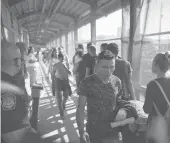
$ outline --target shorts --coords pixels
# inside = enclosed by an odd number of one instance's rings
[[[69,80],[68,79],[64,80],[58,79],[60,78],[55,78],[55,89],[58,91],[69,91],[69,95],[71,95],[72,94],[71,89],[69,82]]]

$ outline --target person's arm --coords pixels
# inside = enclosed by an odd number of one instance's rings
[[[74,67],[75,65],[75,58],[76,54],[75,56],[74,54],[72,62],[73,64]]]
[[[80,136],[82,136],[85,131],[84,129],[84,125],[85,113],[84,114],[85,106],[87,101],[87,97],[85,96],[79,96],[78,103],[77,111],[76,112],[76,119],[78,126],[78,128]]]
[[[153,85],[155,83],[149,83],[147,86],[145,99],[144,106],[143,105],[144,112],[148,114],[149,113],[151,113],[153,105],[153,97],[152,97],[155,93],[154,92],[155,88],[154,90]]]
[[[65,67],[64,63],[63,65],[65,69],[68,73],[69,74],[71,75],[71,71]]]
[[[85,61],[86,70],[85,73],[85,77],[88,77],[90,75],[92,64],[91,66],[92,63],[91,58],[86,58]]]
[[[52,64],[52,60],[50,60],[48,71],[48,75],[50,72]]]
[[[76,73],[78,69],[79,63],[76,63],[73,68],[73,74],[77,74]]]
[[[128,77],[127,81],[128,81],[127,85],[127,89],[130,95],[131,99],[132,100],[136,100],[136,98],[133,85],[132,80],[132,71],[133,71],[131,67],[130,63],[128,63],[128,66],[127,71],[128,69],[127,74],[128,72],[128,76],[127,79]]]
[[[66,65],[69,70],[69,67],[70,69],[69,64],[68,56],[65,54]]]
[[[77,123],[80,136],[83,136],[84,132],[85,132],[84,127],[84,125],[85,113],[84,113],[87,100],[87,88],[84,83],[84,80],[83,80],[80,85],[78,91],[78,93],[79,97],[78,102],[76,114],[76,119]]]

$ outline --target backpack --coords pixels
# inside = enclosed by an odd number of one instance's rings
[[[164,116],[162,115],[161,114],[158,109],[155,103],[153,103],[155,110],[158,116],[163,117],[167,123],[168,129],[168,134],[170,134],[170,102],[167,97],[167,96],[162,87],[158,81],[154,80],[154,81],[157,85],[161,91],[166,101],[168,106],[167,111],[166,111]]]

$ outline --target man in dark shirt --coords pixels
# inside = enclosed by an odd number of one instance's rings
[[[96,48],[90,43],[87,44],[87,49],[88,53],[83,56],[83,60],[79,63],[79,71],[80,81],[86,77],[93,74],[94,72],[95,61],[96,53]]]
[[[24,129],[29,128],[31,127],[29,123],[28,116],[28,111],[27,96],[23,93],[25,93],[22,89],[18,87],[15,80],[14,79],[15,75],[20,71],[21,65],[21,54],[18,48],[15,44],[9,42],[3,41],[2,40],[1,47],[1,53],[2,51],[1,60],[1,79],[2,83],[6,83],[3,87],[7,88],[6,90],[2,89],[1,96],[1,118],[2,124],[1,122],[2,128],[2,138],[4,141],[8,140],[12,140],[14,143],[14,140],[13,136],[16,132],[18,140],[20,138],[24,130]],[[15,92],[14,91],[13,89],[19,89],[19,91]]]
[[[76,57],[81,50],[83,54],[84,52],[84,48],[82,44],[78,44],[78,46],[75,50],[77,51],[75,51],[75,55],[73,57],[73,65],[74,67],[76,62],[75,59]]]
[[[129,62],[122,59],[118,57],[118,54],[119,50],[118,45],[114,43],[110,43],[107,47],[108,50],[112,52],[115,56],[116,57],[115,66],[115,71],[112,73],[116,76],[121,80],[122,84],[122,98],[128,100],[132,100],[136,99],[134,92],[132,81],[132,70],[131,66]]]
[[[99,55],[97,59],[96,69],[96,73],[89,76],[81,81],[78,91],[79,98],[78,101],[78,105],[76,115],[77,122],[80,135],[80,143],[87,143],[88,138],[88,134],[91,143],[102,143],[107,140],[108,142],[108,140],[113,143],[119,143],[118,135],[118,131],[116,129],[112,129],[110,125],[110,120],[112,120],[112,118],[113,112],[116,106],[116,99],[119,92],[121,88],[121,82],[116,76],[112,75],[113,70],[114,72],[115,66],[115,59],[113,54],[109,51],[104,51],[99,54]],[[84,112],[86,104],[87,102],[87,121],[86,132],[84,129],[84,119],[85,115]]]

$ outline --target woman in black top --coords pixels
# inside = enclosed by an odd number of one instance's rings
[[[157,84],[152,79],[152,81],[148,83],[146,91],[146,95],[144,107],[143,108],[145,112],[149,114],[148,123],[150,123],[154,116],[157,116],[157,114],[153,105],[154,102],[160,113],[164,116],[167,110],[168,105],[164,97]],[[154,57],[152,65],[152,73],[156,74],[157,76],[157,78],[155,79],[162,87],[168,99],[170,100],[170,51],[163,54],[164,53],[159,53]]]

